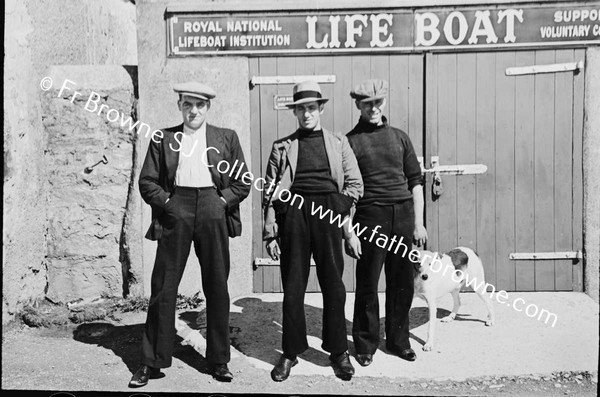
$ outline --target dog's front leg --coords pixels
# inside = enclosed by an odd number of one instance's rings
[[[424,351],[431,351],[434,346],[435,333],[435,329],[437,317],[437,303],[435,297],[430,297],[426,299],[428,305],[429,315],[429,320],[427,340],[423,348]]]

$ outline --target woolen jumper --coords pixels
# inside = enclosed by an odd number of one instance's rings
[[[298,158],[294,180],[290,190],[294,193],[303,194],[321,194],[336,193],[338,190],[332,178],[324,142],[322,130],[312,130],[312,131],[301,129],[298,139]]]
[[[402,130],[389,126],[384,116],[382,125],[378,126],[361,119],[352,131],[348,133],[347,137],[357,159],[364,183],[364,195],[356,206],[363,206],[372,204],[383,205],[391,205],[412,198],[412,188],[417,185],[422,184],[422,178],[421,169],[412,144],[407,134]]]

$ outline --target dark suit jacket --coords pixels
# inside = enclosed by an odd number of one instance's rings
[[[230,237],[240,236],[242,228],[239,209],[239,203],[248,196],[251,186],[242,182],[241,178],[247,170],[242,150],[236,132],[232,130],[206,124],[206,140],[207,148],[214,147],[219,151],[207,150],[208,163],[214,167],[209,168],[213,181],[220,195],[227,201],[227,224]],[[176,136],[177,132],[183,132],[183,124],[162,130],[163,139],[158,139],[160,135],[156,135],[151,139],[147,154],[139,177],[139,190],[145,202],[152,206],[152,223],[145,237],[151,240],[159,240],[162,234],[162,227],[159,218],[163,211],[166,202],[174,188],[175,177],[179,159],[181,134]],[[235,172],[220,173],[215,166],[223,160],[229,163],[231,167],[235,167]],[[240,167],[242,172],[237,173]],[[239,174],[238,180],[234,177]]]

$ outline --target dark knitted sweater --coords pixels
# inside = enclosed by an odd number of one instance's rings
[[[324,141],[322,130],[316,130],[312,131],[300,129],[298,140],[298,159],[293,183],[290,190],[294,193],[305,194],[324,194],[338,192],[332,177]]]
[[[383,125],[379,126],[360,120],[353,130],[346,135],[357,159],[364,183],[364,194],[362,198],[357,204],[359,206],[372,204],[385,205],[391,205],[412,198],[412,187],[422,183],[421,169],[412,144],[407,134],[402,130],[389,126],[385,117]]]

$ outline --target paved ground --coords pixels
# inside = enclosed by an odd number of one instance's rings
[[[321,349],[320,331],[322,302],[320,294],[307,294],[306,308],[310,349],[301,358],[287,382],[277,383],[270,381],[269,372],[280,355],[281,321],[281,294],[267,294],[233,299],[231,318],[232,358],[230,366],[236,378],[229,385],[216,382],[206,372],[206,363],[193,347],[203,352],[203,313],[194,311],[181,312],[178,329],[185,346],[178,342],[172,367],[164,370],[165,377],[151,382],[141,390],[145,393],[164,392],[321,394],[488,394],[500,393],[536,395],[596,395],[598,359],[598,305],[582,293],[511,293],[510,301],[520,297],[527,303],[556,314],[558,319],[554,327],[496,302],[496,326],[486,327],[483,322],[486,312],[482,302],[473,294],[462,294],[463,305],[456,320],[451,323],[438,323],[436,345],[433,352],[423,352],[421,348],[427,333],[427,310],[423,300],[415,299],[411,313],[411,343],[418,356],[417,361],[411,363],[387,353],[382,342],[371,366],[364,368],[354,362],[357,372],[352,381],[344,382],[334,377],[325,352]],[[140,334],[144,317],[143,313],[127,313],[117,322],[100,322],[60,329],[36,329],[12,326],[3,332],[2,389],[129,391],[126,385],[137,364]],[[439,301],[438,318],[445,316],[452,305],[450,295]],[[349,293],[346,311],[350,333],[353,295]],[[558,375],[562,371],[575,372],[571,378]],[[592,373],[586,378],[575,374],[584,371]],[[349,336],[350,353],[354,345]]]

